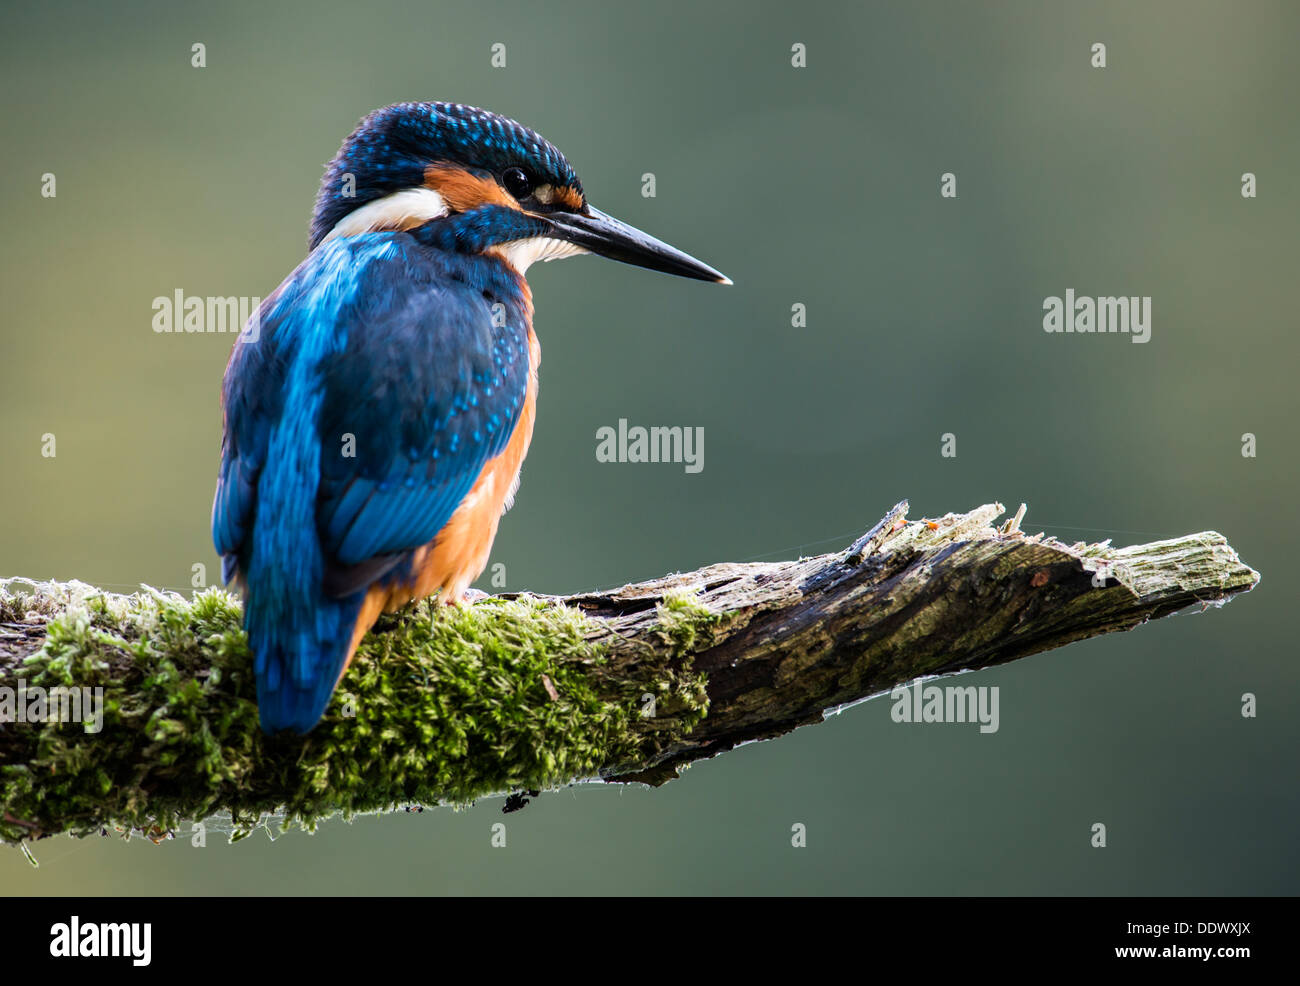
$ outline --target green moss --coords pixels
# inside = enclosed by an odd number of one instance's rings
[[[286,824],[311,828],[323,816],[391,809],[405,803],[466,803],[489,793],[552,788],[617,766],[643,764],[702,719],[707,707],[703,678],[664,660],[611,663],[603,645],[591,642],[599,627],[577,610],[530,598],[485,600],[472,606],[444,607],[421,603],[381,620],[359,649],[322,722],[307,737],[265,737],[258,728],[252,665],[237,600],[221,590],[204,591],[193,600],[149,591],[129,597],[99,595],[87,588],[85,595],[53,610],[43,648],[19,666],[0,667],[0,685],[103,687],[103,731],[89,734],[78,724],[8,724],[0,727],[0,840],[65,831],[83,835],[111,826],[157,832],[228,809],[237,829],[251,830],[264,812],[283,811]],[[665,600],[662,630],[684,655],[708,625],[697,602]],[[20,615],[25,604],[0,590],[6,614]],[[656,695],[656,716],[644,716],[644,695]]]
[[[671,770],[663,777],[652,769],[666,754],[708,714],[707,676],[692,670],[692,655],[710,644],[725,618],[713,614],[698,601],[694,593],[680,590],[667,592],[656,608],[656,620],[649,632],[668,646],[652,649],[643,641],[620,655],[611,683],[616,684],[620,703],[633,705],[637,713],[631,725],[639,740],[635,756],[606,764],[603,774],[643,779],[650,783],[659,783],[676,772]],[[635,661],[636,675],[621,676],[617,670]]]
[[[657,605],[656,632],[670,646],[674,657],[684,657],[710,644],[723,618],[713,613],[698,601],[696,593],[683,590],[668,590]]]

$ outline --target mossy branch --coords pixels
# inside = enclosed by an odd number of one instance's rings
[[[239,831],[250,831],[268,811],[309,828],[328,814],[387,810],[406,804],[466,803],[487,794],[550,789],[584,779],[663,783],[692,761],[821,720],[823,712],[917,678],[994,665],[1199,605],[1221,602],[1259,581],[1219,534],[1210,532],[1121,549],[1022,534],[1017,517],[995,528],[1001,504],[929,521],[908,522],[903,502],[845,551],[787,562],[719,565],[610,591],[565,597],[507,596],[454,608],[420,603],[383,619],[365,640],[322,722],[308,737],[266,737],[259,731],[252,669],[238,601],[222,590],[203,590],[193,600],[149,589],[125,597],[83,585],[0,580],[0,793],[0,840],[20,842],[63,832],[85,835],[113,826],[159,836],[189,821],[227,810]],[[51,719],[60,689],[103,689],[101,728]]]

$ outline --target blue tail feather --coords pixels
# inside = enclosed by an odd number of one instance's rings
[[[315,429],[322,395],[310,357],[294,363],[285,398],[301,411],[280,420],[269,437],[266,462],[258,479],[258,493],[246,579],[245,625],[255,659],[259,712],[264,732],[286,729],[303,734],[314,727],[324,713],[345,661],[365,592],[332,599],[324,589],[325,560],[316,525],[314,509],[320,474],[320,449]],[[317,347],[327,344],[315,338]]]
[[[318,597],[309,607],[296,600],[292,613],[259,613],[260,607],[250,608],[248,626],[250,645],[255,655],[258,704],[262,730],[269,733],[284,730],[305,734],[318,723],[328,706],[339,676],[348,658],[349,645],[364,593],[341,600]]]

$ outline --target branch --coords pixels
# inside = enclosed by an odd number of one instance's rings
[[[779,563],[721,564],[611,591],[562,597],[511,595],[448,608],[423,602],[381,619],[359,650],[324,720],[308,737],[265,737],[258,729],[253,675],[238,602],[222,590],[204,590],[192,600],[146,588],[132,597],[103,593],[86,585],[0,580],[0,838],[14,843],[66,832],[82,836],[114,826],[160,837],[189,821],[227,810],[242,835],[269,812],[309,828],[328,814],[389,810],[404,804],[467,803],[487,794],[513,792],[506,810],[522,805],[523,795],[585,779],[663,783],[692,761],[821,720],[825,711],[888,691],[915,678],[988,667],[1196,606],[1221,603],[1259,582],[1220,534],[1209,532],[1123,549],[1021,533],[1023,512],[995,529],[1001,504],[931,521],[907,522],[905,501],[843,552]],[[102,724],[83,725],[66,703],[85,697],[84,719],[102,695]]]

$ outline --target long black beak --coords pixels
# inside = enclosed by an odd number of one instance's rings
[[[586,212],[551,212],[544,217],[554,225],[556,237],[584,248],[596,254],[632,265],[681,276],[724,284],[732,283],[725,275],[683,252],[588,205]]]

